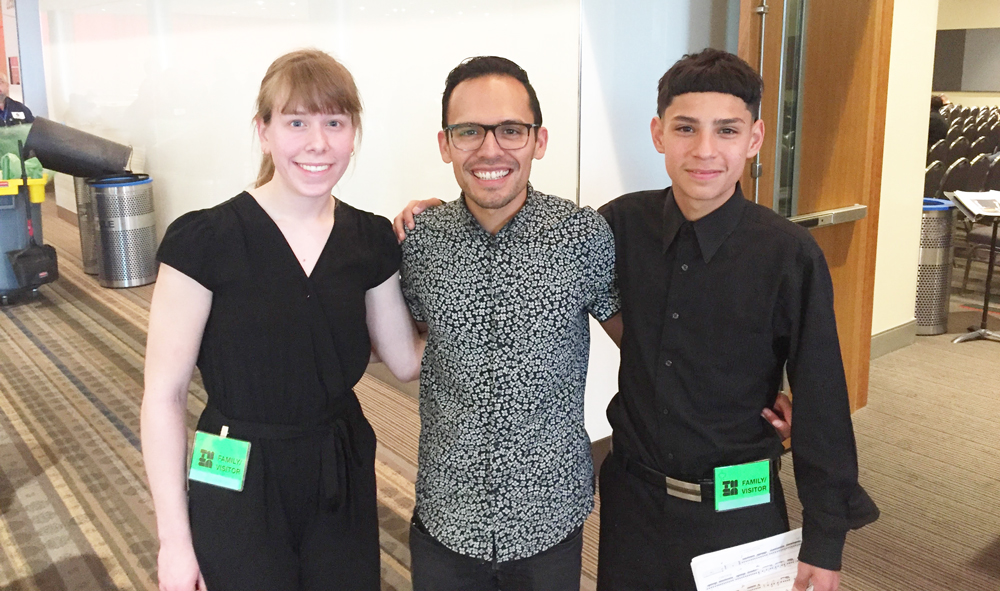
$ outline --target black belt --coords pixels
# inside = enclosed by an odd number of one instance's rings
[[[289,440],[326,434],[321,443],[321,466],[324,494],[331,509],[336,509],[346,501],[348,486],[348,464],[358,468],[363,468],[363,461],[358,451],[354,446],[349,414],[354,406],[360,415],[360,406],[353,395],[344,396],[344,403],[340,405],[347,412],[318,425],[287,425],[260,423],[229,419],[213,406],[206,406],[201,418],[209,428],[219,429],[224,425],[229,428],[228,436],[243,440],[261,439],[270,440]]]
[[[704,479],[688,480],[674,478],[653,469],[613,450],[612,455],[620,455],[626,471],[635,476],[659,488],[665,489],[668,495],[690,501],[704,503],[713,503],[715,499],[715,487],[714,477]],[[781,460],[780,456],[771,460],[771,475],[775,478],[780,470]]]

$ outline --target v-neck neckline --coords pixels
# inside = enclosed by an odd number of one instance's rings
[[[280,228],[274,220],[261,205],[254,196],[247,191],[244,192],[252,203],[257,212],[265,218],[269,226],[277,235],[281,242],[284,246],[283,250],[298,270],[302,277],[310,281],[315,275],[326,255],[334,236],[337,226],[337,213],[340,208],[340,200],[334,197],[334,222],[323,246],[310,272],[306,273],[294,251]]]

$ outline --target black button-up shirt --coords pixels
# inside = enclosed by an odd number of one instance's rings
[[[808,232],[764,207],[747,202],[739,188],[719,209],[692,223],[683,218],[670,189],[629,194],[608,203],[600,210],[611,226],[616,238],[616,266],[621,293],[624,330],[621,348],[620,391],[607,408],[614,433],[615,448],[660,472],[688,480],[710,477],[714,468],[775,456],[782,450],[779,436],[759,412],[775,401],[785,365],[794,397],[793,448],[797,486],[804,509],[804,531],[800,559],[815,566],[838,570],[847,530],[877,519],[877,509],[860,486],[848,394],[834,317],[832,281],[822,252]]]
[[[555,545],[583,523],[593,506],[593,463],[584,422],[584,394],[589,353],[589,315],[603,321],[616,313],[620,305],[614,282],[614,240],[606,221],[594,211],[529,188],[525,205],[495,236],[483,230],[461,199],[423,212],[403,243],[402,286],[413,317],[428,324],[429,334],[420,377],[421,430],[416,489],[417,513],[430,534],[450,549],[475,558],[503,561],[529,557]]]

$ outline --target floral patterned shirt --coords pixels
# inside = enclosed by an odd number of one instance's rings
[[[590,442],[584,427],[584,394],[589,353],[589,314],[602,322],[618,312],[620,305],[614,273],[614,240],[607,222],[593,210],[529,188],[525,206],[494,236],[483,230],[465,205],[464,197],[422,213],[403,244],[402,287],[414,319],[428,324],[429,335],[420,378],[421,435],[415,509],[430,534],[445,546],[466,556],[506,562],[534,555],[557,544],[583,523],[593,507],[594,481]]]

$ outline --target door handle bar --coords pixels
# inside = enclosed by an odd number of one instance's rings
[[[851,206],[795,216],[789,217],[789,220],[805,228],[815,228],[856,221],[865,218],[867,214],[867,206],[858,204]]]

